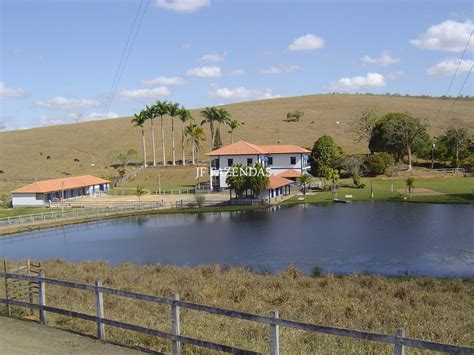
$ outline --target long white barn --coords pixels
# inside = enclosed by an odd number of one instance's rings
[[[109,181],[89,175],[84,176],[79,176],[55,179],[39,181],[33,183],[12,191],[12,203],[13,207],[41,207],[48,206],[50,202],[56,200],[68,199],[92,195],[109,190]]]
[[[240,141],[210,152],[206,154],[211,161],[211,165],[215,170],[224,171],[235,164],[241,164],[244,166],[252,165],[258,162],[263,164],[270,169],[272,175],[290,179],[299,177],[309,168],[308,155],[310,151],[295,145],[278,144],[276,145],[257,145],[244,141]],[[221,173],[216,176],[211,176],[211,188],[227,188],[226,176]]]

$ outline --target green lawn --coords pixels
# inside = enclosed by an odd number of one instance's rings
[[[410,197],[404,193],[397,192],[398,189],[404,189],[406,185],[404,179],[373,179],[372,182],[374,196],[374,200],[389,200],[400,201],[405,200],[405,196],[409,201],[416,202],[449,203],[474,203],[474,177],[454,177],[452,178],[434,178],[416,179],[414,184],[415,188],[427,188],[438,192],[445,193],[445,195],[419,196],[414,196]],[[367,185],[362,189],[358,189],[347,187],[351,182],[351,180],[340,180],[337,197],[343,200],[345,195],[352,195],[354,201],[371,199],[370,192],[370,179],[365,178],[361,181]],[[320,192],[306,196],[306,203],[312,203],[329,202],[333,200],[332,192]],[[296,196],[285,201],[284,204],[299,203],[303,203]],[[393,183],[393,192],[391,192],[391,187]]]
[[[0,208],[0,218],[17,216],[22,215],[26,215],[42,213],[48,212],[49,211],[45,208],[18,208],[12,209],[14,208]]]

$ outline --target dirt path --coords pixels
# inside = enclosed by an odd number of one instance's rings
[[[142,352],[135,350],[110,344],[105,344],[91,338],[55,328],[41,325],[35,322],[4,317],[0,317],[0,353],[9,355],[56,354],[108,354],[112,355],[117,354],[129,355],[136,354],[144,354]]]

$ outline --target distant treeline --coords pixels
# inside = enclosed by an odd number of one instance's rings
[[[368,93],[344,93],[332,92],[328,94],[335,95],[358,95],[379,96],[402,97],[420,98],[433,99],[445,99],[449,100],[458,98],[457,99],[459,100],[468,101],[474,100],[474,96],[466,95],[460,95],[459,97],[448,95],[437,96],[425,95],[412,95],[408,94],[390,93],[380,94]]]

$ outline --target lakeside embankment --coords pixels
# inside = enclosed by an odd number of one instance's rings
[[[170,297],[172,293],[178,293],[183,300],[230,309],[266,315],[273,310],[279,310],[281,318],[370,331],[391,334],[399,327],[404,327],[409,337],[466,346],[474,346],[472,319],[474,315],[474,279],[441,279],[422,277],[383,277],[371,275],[348,275],[344,276],[324,275],[316,277],[305,276],[297,268],[291,267],[278,275],[258,274],[242,268],[230,268],[215,266],[184,268],[155,265],[140,266],[128,263],[113,266],[101,261],[76,263],[57,260],[43,261],[47,277],[92,284],[99,279],[108,287]],[[182,331],[184,335],[220,342],[254,350],[267,351],[268,326],[182,309]],[[318,334],[314,334],[282,328],[281,333],[281,353],[331,353],[336,349],[342,353],[393,353],[393,347],[374,343]],[[169,307],[105,295],[106,317],[170,332],[170,311]],[[90,314],[94,313],[94,294],[47,285],[48,304]],[[158,339],[113,328],[107,328],[107,338],[123,343],[143,346],[162,351],[170,351],[168,343]],[[48,319],[50,325],[95,335],[96,329],[95,323],[49,314]],[[200,353],[198,349],[184,345],[184,354]],[[22,262],[8,262],[13,266]]]

